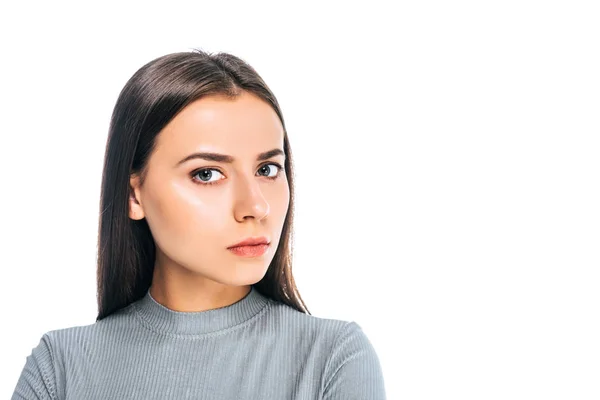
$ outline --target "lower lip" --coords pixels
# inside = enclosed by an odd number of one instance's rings
[[[269,246],[268,244],[263,244],[259,245],[245,246],[235,247],[229,248],[230,251],[239,256],[246,257],[257,257],[262,255],[265,253]]]

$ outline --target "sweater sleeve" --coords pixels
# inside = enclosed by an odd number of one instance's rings
[[[50,338],[46,332],[42,337],[39,343],[27,357],[13,394],[10,400],[57,400],[55,388],[56,388],[52,349]]]
[[[341,330],[334,345],[333,350],[325,370],[325,383],[323,395],[323,400],[385,400],[386,396],[382,371],[379,359],[373,346],[359,324],[351,320]]]

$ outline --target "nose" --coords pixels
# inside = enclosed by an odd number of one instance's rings
[[[260,221],[266,217],[269,214],[270,208],[269,204],[263,195],[258,182],[256,182],[256,178],[250,179],[244,179],[240,178],[236,193],[237,199],[234,208],[234,214],[237,221],[242,222],[248,217],[251,217]]]

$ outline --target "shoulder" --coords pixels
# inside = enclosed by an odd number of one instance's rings
[[[378,355],[370,340],[359,324],[354,321],[350,321],[337,331],[330,355],[324,371],[323,399],[353,398],[360,399],[366,398],[382,400],[386,398],[383,373]]]
[[[128,316],[131,307],[127,307],[100,321],[86,325],[76,326],[48,331],[43,334],[26,359],[12,396],[13,399],[42,399],[49,400],[62,398],[64,394],[67,367],[66,363],[82,354],[89,354],[98,338],[106,336],[102,333],[126,325],[125,321]]]
[[[51,376],[61,375],[60,370],[65,369],[64,361],[71,358],[75,354],[83,352],[88,353],[96,341],[101,340],[110,332],[114,332],[132,325],[128,323],[130,317],[131,305],[118,311],[99,321],[84,325],[73,326],[46,331],[41,337],[37,345],[33,348],[29,357],[33,361],[38,365],[41,371]]]
[[[93,340],[101,338],[107,333],[129,328],[131,326],[130,322],[131,316],[132,306],[130,305],[108,316],[101,320],[88,324],[68,327],[47,331],[42,337],[54,351],[55,354],[75,348],[80,347]]]
[[[317,317],[300,312],[284,304],[278,303],[272,303],[272,312],[279,321],[278,325],[288,329],[300,338],[308,340],[314,346],[324,353],[325,360],[321,392],[324,399],[351,398],[365,398],[382,400],[386,397],[385,393],[383,373],[378,355],[371,341],[358,322],[351,320],[346,320]]]
[[[362,345],[370,345],[369,340],[359,324],[355,321],[320,317],[301,312],[283,303],[270,300],[270,308],[267,318],[273,319],[268,322],[281,329],[288,329],[293,333],[300,333],[305,334],[312,333],[327,337],[332,345],[338,344],[346,338],[351,337],[360,341]]]
[[[326,340],[332,344],[335,340],[337,336],[347,325],[353,323],[349,321],[337,319],[319,317],[301,312],[283,303],[272,300],[270,300],[270,306],[266,317],[267,323],[276,329],[279,333],[283,330],[293,335],[301,335],[302,337],[313,336]]]
[[[13,398],[26,398],[49,399],[62,398],[65,386],[66,372],[69,367],[67,363],[73,360],[79,360],[90,355],[99,342],[108,337],[110,332],[117,332],[127,329],[131,306],[128,306],[99,321],[89,324],[52,330],[45,332],[27,357],[14,391]]]

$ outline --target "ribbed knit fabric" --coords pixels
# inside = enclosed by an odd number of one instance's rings
[[[305,314],[264,296],[253,287],[248,295],[234,304],[221,308],[198,312],[177,312],[160,305],[148,292],[142,299],[93,324],[46,332],[27,358],[11,399],[212,399],[276,399],[385,400],[384,380],[378,356],[368,338],[356,322],[321,318]]]

